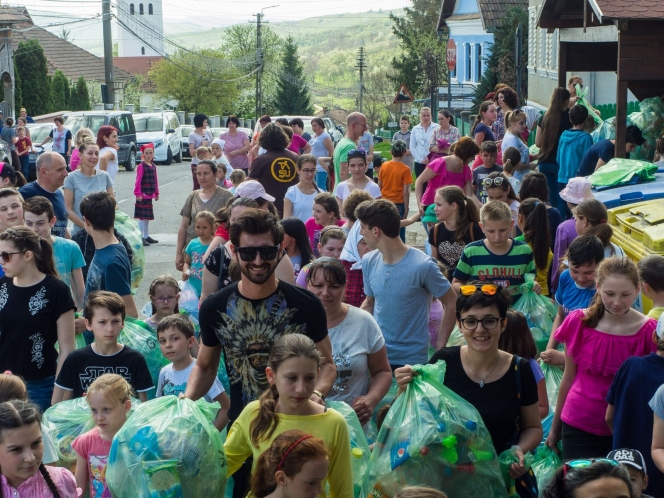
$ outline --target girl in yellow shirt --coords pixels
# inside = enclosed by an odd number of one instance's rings
[[[534,198],[529,198],[522,201],[520,205],[517,220],[517,225],[524,235],[518,236],[515,240],[525,241],[532,250],[536,268],[536,281],[541,287],[541,295],[549,297],[549,289],[548,285],[549,273],[553,259],[553,254],[550,248],[550,237],[549,224],[546,203]]]
[[[267,381],[271,387],[261,395],[259,400],[249,403],[231,427],[224,447],[228,464],[228,475],[235,473],[247,458],[253,455],[255,468],[258,457],[267,450],[278,435],[295,428],[323,440],[329,453],[329,465],[328,478],[321,483],[323,490],[329,479],[330,498],[352,498],[353,494],[350,443],[347,425],[342,415],[310,399],[314,393],[320,361],[320,356],[312,339],[300,334],[286,334],[274,343],[266,370]],[[325,498],[325,493],[321,491],[317,496]]]

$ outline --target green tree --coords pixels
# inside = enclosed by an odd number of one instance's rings
[[[70,95],[69,81],[61,70],[56,70],[52,79],[52,89],[51,112],[55,112],[67,110],[69,105]]]
[[[486,70],[481,79],[474,96],[474,102],[477,108],[488,93],[493,92],[495,86],[499,83],[504,83],[516,90],[517,74],[515,56],[515,34],[518,24],[522,25],[523,33],[522,56],[522,93],[519,97],[520,103],[526,101],[528,84],[527,76],[528,52],[528,14],[525,9],[513,6],[506,9],[506,14],[501,24],[494,32],[494,43],[489,54],[485,59]]]
[[[14,62],[15,72],[19,74],[20,88],[23,105],[26,109],[29,115],[35,116],[48,113],[50,109],[50,100],[51,93],[49,79],[47,73],[47,67],[45,54],[38,40],[32,39],[24,42],[20,42],[14,55]]]
[[[437,32],[437,25],[440,12],[440,0],[413,0],[412,7],[405,7],[403,18],[390,13],[390,18],[394,23],[392,28],[393,32],[399,40],[402,53],[392,59],[392,65],[394,69],[391,79],[397,84],[404,83],[416,97],[426,97],[430,94],[432,86],[442,85],[446,80],[445,63],[446,43],[440,41]],[[437,66],[433,61],[437,58]]]
[[[392,103],[398,89],[389,78],[389,71],[385,68],[376,68],[367,73],[364,82],[365,91],[363,102],[363,111],[366,116],[369,129],[372,130],[378,127],[380,122],[389,115],[387,108]]]
[[[297,45],[291,36],[289,35],[286,40],[279,74],[280,78],[277,84],[277,92],[276,94],[278,111],[283,114],[298,115],[309,115],[313,113],[309,89],[305,81],[303,64],[300,62],[297,50]]]
[[[133,104],[135,109],[138,110],[141,106],[141,95],[143,92],[142,87],[145,82],[145,77],[142,75],[136,75],[127,83],[126,83],[122,93],[122,99],[120,105],[122,109],[128,104]]]
[[[20,77],[19,72],[15,70],[14,75],[14,95],[15,107],[16,115],[19,116],[20,108],[23,107],[22,100],[22,95]]]
[[[210,115],[222,115],[228,113],[231,109],[240,92],[236,81],[231,81],[241,76],[238,70],[227,63],[224,54],[219,49],[202,49],[195,52],[189,51],[180,51],[166,59],[161,60],[154,64],[149,72],[149,79],[155,84],[159,96],[168,99],[174,99],[178,101],[178,109],[187,112],[204,112]]]
[[[70,107],[72,111],[88,110],[91,108],[87,85],[85,80],[83,76],[80,76],[75,85],[72,89],[70,103]]]

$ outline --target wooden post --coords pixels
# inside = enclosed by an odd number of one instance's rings
[[[563,88],[567,88],[567,75],[566,77],[568,61],[567,54],[568,42],[559,42],[559,51],[558,74],[558,86]]]
[[[615,121],[616,126],[615,149],[614,157],[623,159],[626,155],[626,141],[627,97],[628,84],[627,79],[628,78],[627,71],[623,66],[621,58],[621,33],[619,30],[618,35],[618,51],[617,74],[616,114]]]

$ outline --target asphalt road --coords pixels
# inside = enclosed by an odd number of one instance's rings
[[[180,211],[193,186],[189,161],[184,160],[183,162],[157,166],[160,195],[160,201],[153,202],[155,219],[150,222],[150,236],[160,242],[144,248],[147,262],[142,282],[134,297],[139,311],[149,302],[148,294],[150,283],[159,275],[168,274],[180,280],[181,273],[177,271],[174,264],[177,232],[181,220]],[[135,198],[133,194],[136,174],[120,169],[117,175],[115,187],[120,209],[133,218],[134,204]],[[407,241],[411,246],[423,248],[426,234],[420,222],[407,227]],[[417,206],[413,192],[410,203],[410,215]]]

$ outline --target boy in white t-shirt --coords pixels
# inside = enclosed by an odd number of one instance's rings
[[[196,361],[191,355],[191,348],[196,340],[193,326],[190,320],[180,314],[175,314],[162,319],[157,326],[157,336],[162,354],[172,362],[161,369],[158,382],[156,397],[167,395],[177,395],[184,394],[191,373]],[[208,402],[218,401],[221,407],[214,421],[215,427],[221,432],[229,422],[227,414],[230,407],[230,400],[219,380],[215,378],[212,386],[204,398]]]

